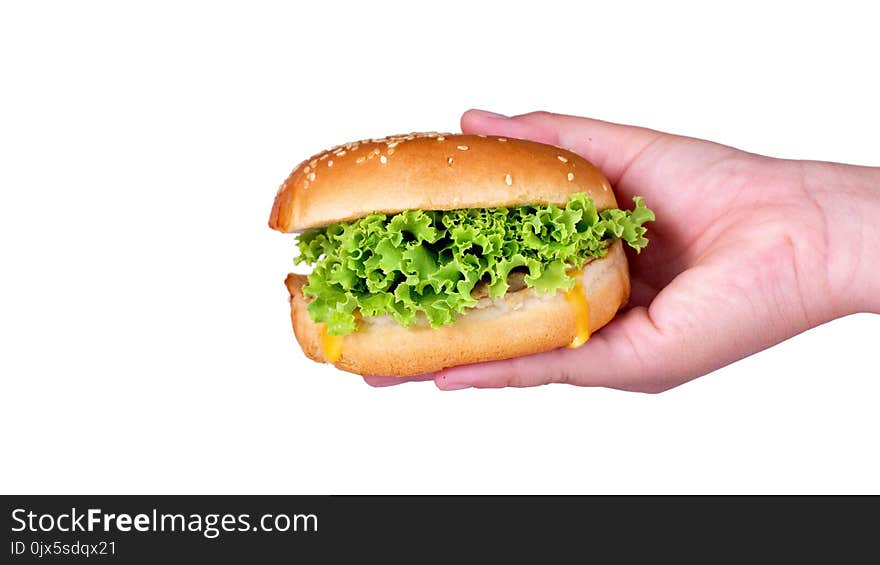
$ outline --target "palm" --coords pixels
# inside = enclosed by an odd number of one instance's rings
[[[660,137],[651,142],[632,159],[614,181],[616,192],[622,206],[626,206],[633,196],[642,195],[655,211],[658,221],[650,225],[650,246],[637,258],[630,256],[631,271],[633,278],[633,305],[649,305],[656,295],[682,272],[696,263],[716,236],[711,228],[718,228],[725,215],[731,214],[745,203],[735,201],[741,181],[726,171],[733,169],[739,157],[735,150],[715,145],[688,147],[693,141],[681,138]]]
[[[821,211],[805,197],[792,166],[780,166],[779,162],[703,141],[664,135],[639,152],[617,180],[617,193],[628,199],[637,194],[645,195],[657,213],[658,221],[652,225],[651,244],[640,258],[631,261],[635,305],[651,305],[651,315],[656,318],[666,318],[682,307],[697,308],[718,308],[719,303],[732,304],[739,308],[781,307],[789,325],[806,325],[812,322],[800,306],[805,283],[798,280],[797,265],[819,259],[825,243],[801,226],[822,224]],[[811,257],[804,257],[804,247],[796,244],[794,233],[801,239],[807,236]],[[706,298],[715,299],[715,304],[705,305]],[[748,285],[761,292],[745,292]],[[704,303],[693,301],[698,296],[704,296]]]

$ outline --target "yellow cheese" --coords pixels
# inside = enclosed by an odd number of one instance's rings
[[[321,341],[325,359],[330,363],[334,363],[340,359],[342,352],[342,346],[343,336],[338,336],[332,335],[327,332],[327,328],[325,324],[321,324]]]
[[[589,304],[585,294],[584,289],[579,277],[577,277],[575,286],[571,290],[566,293],[565,297],[575,317],[575,335],[568,347],[572,348],[576,348],[580,346],[588,340],[590,336]]]

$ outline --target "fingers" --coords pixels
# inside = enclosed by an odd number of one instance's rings
[[[543,112],[535,112],[513,117],[508,117],[480,110],[467,110],[460,119],[463,133],[497,135],[528,139],[569,149],[583,156],[601,170],[615,186],[635,160],[653,144],[662,139],[676,137],[664,133],[644,128],[579,117]]]
[[[363,376],[365,382],[369,385],[375,387],[384,387],[393,386],[409,382],[419,382],[431,380],[435,377],[433,373],[408,377],[380,376]]]

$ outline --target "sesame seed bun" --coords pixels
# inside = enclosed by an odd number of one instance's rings
[[[345,144],[311,157],[294,169],[277,193],[269,222],[271,228],[284,232],[295,232],[343,221],[353,220],[374,212],[395,213],[410,209],[433,210],[516,206],[552,203],[563,206],[572,194],[582,192],[593,199],[598,210],[617,207],[614,195],[607,180],[592,164],[576,154],[561,148],[524,140],[491,136],[414,133]]]
[[[342,337],[340,358],[333,364],[339,369],[363,375],[408,376],[437,371],[452,366],[527,355],[562,347],[571,343],[577,332],[576,316],[563,292],[538,296],[533,289],[528,288],[488,302],[484,306],[459,315],[453,324],[433,329],[424,321],[406,329],[390,319],[360,319],[357,332]],[[584,269],[580,279],[589,307],[589,331],[594,332],[609,322],[628,299],[630,288],[627,261],[620,241],[615,241],[605,258],[592,261]],[[310,318],[301,289],[307,281],[304,275],[290,274],[285,281],[291,297],[291,319],[296,337],[304,353],[314,361],[327,362],[322,346],[321,327]]]

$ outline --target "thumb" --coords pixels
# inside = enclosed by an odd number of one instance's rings
[[[527,387],[553,383],[565,383],[580,386],[600,386],[640,392],[659,392],[676,386],[698,375],[681,372],[674,359],[680,355],[670,354],[681,345],[660,330],[651,318],[647,308],[639,307],[626,312],[580,347],[576,349],[563,348],[523,357],[455,367],[442,370],[434,376],[435,385],[442,390],[455,390],[471,387],[482,388]]]
[[[754,274],[740,269],[734,274],[704,266],[683,272],[655,298],[649,307],[635,307],[618,316],[577,349],[560,349],[525,357],[445,369],[434,376],[435,385],[444,390],[455,390],[469,386],[484,388],[512,386],[531,386],[556,382],[585,386],[600,386],[640,392],[661,392],[717,369],[777,343],[808,328],[806,322],[792,327],[784,322],[796,315],[796,305],[788,306],[777,300],[763,301],[760,296],[748,296],[737,290],[756,285]],[[777,309],[778,314],[767,320],[765,312]]]
[[[668,134],[645,128],[541,111],[510,117],[486,111],[471,109],[462,114],[461,127],[463,133],[507,136],[516,138],[527,139],[568,149],[583,156],[603,171],[611,183],[616,185],[629,167],[650,145],[665,137],[675,137]]]

